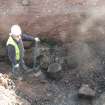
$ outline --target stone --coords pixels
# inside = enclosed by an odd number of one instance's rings
[[[90,98],[95,97],[96,92],[87,85],[88,84],[84,84],[80,87],[79,92],[79,96],[83,97],[87,97]]]
[[[60,64],[58,63],[54,63],[52,64],[48,67],[47,76],[52,79],[57,80],[61,79],[63,75],[62,72],[62,68]]]
[[[50,60],[48,56],[44,55],[41,60],[40,63],[41,68],[46,70],[48,68],[49,64],[49,60]]]
[[[47,76],[52,79],[58,80],[62,78],[63,74],[62,76],[62,68],[61,64],[57,63],[52,63],[54,64],[50,64],[47,71]]]
[[[55,73],[61,71],[62,69],[62,68],[61,64],[57,63],[52,63],[54,64],[50,64],[48,68],[47,72],[51,73]]]

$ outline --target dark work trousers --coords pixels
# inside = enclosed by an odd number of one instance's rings
[[[25,64],[24,60],[22,59],[17,63],[19,63],[19,67],[16,68],[14,64],[12,64],[12,73],[15,75],[22,75],[26,70],[27,72],[28,68]]]

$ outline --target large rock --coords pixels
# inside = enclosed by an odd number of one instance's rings
[[[79,96],[83,97],[87,97],[90,98],[95,97],[95,93],[96,94],[94,90],[89,87],[88,85],[84,84],[83,84],[79,90]]]
[[[47,76],[53,79],[57,79],[55,80],[60,79],[61,79],[63,75],[62,72],[62,68],[61,64],[57,63],[53,63],[49,65],[47,72]]]
[[[48,68],[47,72],[52,73],[56,73],[62,70],[62,68],[61,64],[57,63],[52,63],[54,64],[50,64]]]

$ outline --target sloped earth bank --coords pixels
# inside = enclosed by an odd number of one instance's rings
[[[105,104],[105,69],[104,71],[105,65],[105,58],[104,60],[105,52],[105,48],[104,44],[105,40],[100,38],[101,39],[95,39],[95,41],[90,41],[92,40],[86,41],[75,41],[70,43],[64,44],[63,45],[58,47],[58,49],[56,45],[57,50],[56,51],[61,48],[60,53],[63,57],[63,65],[62,63],[63,68],[62,72],[63,76],[61,79],[57,80],[53,80],[49,78],[47,78],[48,83],[43,83],[37,78],[32,74],[30,75],[25,75],[25,78],[27,78],[23,81],[15,81],[16,89],[16,94],[24,98],[32,105],[101,105]],[[78,91],[82,84],[87,84],[93,89],[96,91],[96,95],[94,99],[80,98],[78,96]],[[1,72],[6,72],[10,71],[10,66],[8,66],[7,64],[0,62]],[[62,53],[63,51],[63,55]]]

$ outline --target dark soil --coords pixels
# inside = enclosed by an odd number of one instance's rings
[[[36,78],[31,75],[26,77],[28,79],[25,81],[15,81],[17,88],[17,94],[26,99],[33,105],[93,105],[92,102],[92,100],[88,99],[82,99],[78,97],[78,90],[83,83],[87,83],[93,88],[97,91],[96,98],[101,95],[101,92],[102,94],[104,90],[105,92],[104,79],[104,71],[102,72],[97,72],[93,73],[93,77],[92,79],[85,77],[87,79],[82,78],[78,73],[78,69],[74,69],[68,70],[68,68],[65,68],[65,71],[63,71],[63,78],[60,80],[52,80],[48,79],[48,83],[43,84]],[[10,72],[7,65],[4,70],[4,65],[6,64],[0,63],[1,65],[1,73],[2,71],[5,72],[5,70],[8,74]]]
[[[16,89],[16,93],[20,96],[26,99],[33,105],[104,105],[102,104],[104,103],[100,104],[101,100],[100,102],[101,99],[105,100],[103,98],[105,95],[103,94],[105,90],[105,74],[103,62],[104,60],[103,56],[101,52],[96,49],[98,49],[101,47],[97,44],[100,42],[94,43],[96,42],[74,42],[73,44],[71,43],[69,47],[70,47],[71,52],[67,54],[64,57],[64,63],[61,65],[63,66],[62,73],[62,78],[56,80],[47,77],[46,80],[48,81],[45,83],[41,82],[41,81],[39,78],[35,77],[34,73],[25,75],[24,76],[25,79],[23,81],[15,80]],[[78,91],[82,84],[87,84],[93,89],[96,91],[96,95],[93,99],[81,98],[78,97]],[[11,72],[10,66],[7,64],[3,62],[1,62],[0,65],[1,69],[0,67],[1,72],[9,74],[9,72]],[[66,59],[70,57],[70,62]],[[97,101],[95,100],[99,100],[99,102],[99,104]],[[64,54],[65,55],[65,54],[66,53],[61,53]],[[78,53],[78,54],[76,53],[77,51]],[[58,55],[60,55],[59,52]]]

